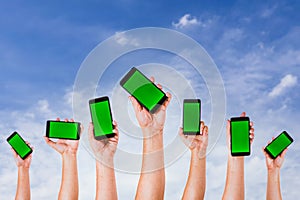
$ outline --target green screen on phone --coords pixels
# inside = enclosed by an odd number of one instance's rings
[[[241,117],[239,118],[231,118],[231,154],[234,155],[250,155],[250,147],[249,128],[249,118],[247,117]]]
[[[26,143],[22,138],[17,132],[14,132],[7,140],[7,141],[12,147],[21,158],[24,159],[32,152],[32,150]]]
[[[293,142],[293,139],[284,131],[277,137],[265,148],[268,153],[269,153],[272,158],[275,158],[285,149]]]
[[[80,136],[79,137],[80,131],[80,123],[76,122],[72,122],[56,121],[47,121],[47,123],[46,136],[50,138],[69,139],[74,140],[78,140]]]
[[[198,99],[186,99],[184,100],[183,109],[183,133],[186,134],[200,134],[200,107],[201,109],[200,100]]]
[[[135,68],[132,68],[130,72],[125,76],[121,82],[121,85],[134,97],[148,110],[152,113],[156,111],[160,104],[162,104],[166,97],[165,93],[162,91],[157,87],[147,78],[139,71]]]
[[[94,127],[94,135],[96,139],[107,138],[105,137],[112,134],[112,136],[114,135],[113,130],[112,117],[108,97],[103,97],[101,98],[95,99],[90,101],[90,108],[92,119],[92,120]]]

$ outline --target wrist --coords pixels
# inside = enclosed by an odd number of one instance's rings
[[[18,166],[18,170],[22,172],[26,172],[29,171],[30,166]]]
[[[106,159],[96,160],[96,168],[99,169],[104,168],[102,167],[114,168],[114,159],[112,158],[104,158]]]
[[[271,168],[269,169],[268,167],[268,174],[271,175],[279,175],[280,171],[280,168],[274,167],[276,168]]]
[[[65,159],[76,159],[77,157],[77,152],[67,151],[66,151],[62,153],[62,158]]]
[[[196,148],[195,148],[191,150],[191,159],[195,161],[201,160],[205,160],[206,158],[206,149],[201,151],[201,152]]]
[[[150,127],[144,127],[143,126],[142,131],[144,138],[150,138],[154,136],[161,135],[163,134],[163,128],[159,129],[157,129]]]

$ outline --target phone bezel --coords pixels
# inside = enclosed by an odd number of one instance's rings
[[[113,118],[110,104],[109,97],[107,96],[102,96],[104,97],[100,97],[92,99],[89,100],[89,105],[91,119],[94,124],[92,114],[91,107],[90,105],[93,104],[100,102],[108,101],[109,110],[112,121],[111,120],[112,129],[114,129],[113,120]],[[101,136],[95,136],[95,132],[93,131],[94,138],[97,140],[100,140],[113,137],[115,136],[115,133],[111,132],[113,133],[106,134]]]
[[[292,144],[294,140],[293,139],[286,131],[282,131],[277,137],[272,140],[273,141],[269,143],[264,149],[266,153],[268,153],[272,159],[276,159],[286,148]],[[283,133],[291,142],[291,143],[280,151],[280,153],[279,153],[275,156],[266,148],[271,145],[278,137],[282,135]]]
[[[141,105],[148,111],[153,114],[154,113],[160,108],[160,107],[167,99],[168,98],[164,92],[159,88],[149,79],[140,71],[136,68],[134,67],[121,79],[120,84],[125,90],[137,100],[140,104]],[[125,88],[124,85],[132,76],[136,71],[140,73],[143,76],[155,87],[162,92],[164,96],[158,101],[154,107],[150,110],[138,99]]]
[[[15,152],[19,155],[21,159],[25,160],[33,151],[33,150],[26,142],[17,131],[14,131],[7,139],[8,144],[12,147]],[[15,135],[18,135],[27,147],[29,147],[30,151],[22,157],[21,156],[16,150],[9,142],[14,136],[15,138]]]
[[[186,135],[199,135],[201,134],[200,131],[201,126],[200,128],[201,123],[200,125],[201,117],[201,100],[199,99],[184,99],[183,104],[183,118],[182,122],[183,126],[182,125],[183,129],[183,134]],[[184,131],[184,112],[185,112],[184,108],[184,104],[188,104],[186,103],[199,103],[199,120],[200,118],[199,123],[199,132],[190,132]]]
[[[47,120],[46,125],[46,137],[51,138],[58,139],[73,140],[79,140],[80,138],[80,130],[81,132],[80,125],[81,125],[80,122],[69,122],[61,121],[51,120]],[[70,123],[77,124],[77,137],[75,138],[57,137],[51,137],[49,134],[50,128],[50,124],[52,123]]]
[[[230,147],[231,155],[234,156],[249,156],[251,153],[250,135],[250,121],[249,117],[233,117],[232,119],[231,117],[230,124]],[[249,152],[232,152],[232,122],[238,122],[241,121],[248,121],[249,131]]]

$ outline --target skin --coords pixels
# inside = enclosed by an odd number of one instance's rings
[[[12,148],[11,150],[12,152],[17,166],[18,168],[18,177],[17,188],[16,193],[15,200],[30,200],[31,196],[30,189],[30,183],[29,170],[31,163],[32,158],[32,154],[30,154],[24,161]],[[26,142],[31,148],[32,148],[28,142]]]
[[[208,143],[208,127],[202,121],[200,127],[201,131],[201,135],[184,135],[181,127],[179,130],[179,134],[182,140],[186,146],[190,149],[191,153],[191,158],[190,165],[189,174],[186,186],[183,195],[182,200],[197,199],[204,199],[206,184],[206,151]]]
[[[134,109],[136,117],[140,126],[142,130],[143,136],[143,156],[141,173],[138,185],[135,199],[148,199],[159,200],[164,198],[165,182],[164,158],[163,145],[163,131],[166,115],[166,110],[169,103],[171,99],[171,93],[166,93],[168,98],[153,115],[149,112],[137,102],[137,100],[133,97],[129,97]],[[154,82],[154,78],[152,76],[150,81]],[[161,89],[162,89],[162,85],[156,84]]]
[[[245,198],[244,173],[244,156],[239,156],[235,157],[231,156],[230,149],[230,120],[228,120],[227,123],[226,133],[227,137],[227,146],[229,151],[228,155],[227,172],[226,183],[222,199],[225,200],[233,199],[236,200],[240,200]],[[250,122],[250,142],[252,145],[254,137],[254,133],[253,122]],[[245,117],[247,113],[243,112],[240,117]]]
[[[114,156],[117,148],[119,132],[118,131],[117,123],[113,122],[114,127],[113,132],[115,133],[114,137],[101,140],[94,140],[94,128],[92,123],[90,123],[88,131],[89,133],[89,141],[92,149],[97,159],[96,160],[96,200],[117,200],[117,193],[115,177],[114,166]]]
[[[267,190],[266,199],[269,200],[282,200],[281,192],[280,187],[280,168],[281,168],[284,161],[284,158],[287,151],[287,149],[284,150],[276,159],[272,159],[264,150],[264,148],[262,148],[264,154],[266,159],[266,166],[268,171],[267,186]]]
[[[60,139],[59,138],[57,142],[55,142],[46,137],[44,137],[46,143],[55,150],[62,156],[62,179],[59,193],[58,198],[60,200],[73,200],[78,199],[79,188],[78,181],[77,159],[77,153],[79,142],[79,140],[72,140]],[[72,120],[71,118],[70,122],[74,122],[73,118]],[[68,119],[65,119],[65,122],[68,122]],[[59,117],[56,121],[60,121]],[[82,131],[83,127],[81,127]]]

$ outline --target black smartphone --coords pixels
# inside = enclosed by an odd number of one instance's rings
[[[101,139],[113,137],[115,135],[113,132],[114,127],[112,123],[113,121],[112,116],[109,99],[106,95],[105,97],[102,97],[94,99],[89,100],[89,104],[91,116],[94,127],[94,138],[97,140],[101,140]]]
[[[64,139],[75,140],[79,140],[80,138],[80,123],[78,122],[72,122],[56,121],[48,120],[46,126],[46,137],[51,138]]]
[[[32,149],[17,132],[13,132],[7,139],[7,141],[18,155],[24,160],[25,159],[31,154],[33,150]]]
[[[133,67],[122,79],[119,84],[131,95],[144,107],[151,113],[155,113],[158,109],[165,101],[167,98],[166,94],[160,89],[143,74],[137,69]]]
[[[183,133],[186,135],[200,135],[200,130],[201,110],[201,103],[200,99],[184,99],[183,106]]]
[[[275,159],[277,157],[293,142],[293,138],[285,131],[284,131],[279,135],[270,143],[266,146],[264,150],[269,154],[271,158]]]
[[[246,156],[250,155],[250,122],[248,117],[233,117],[235,118],[231,118],[230,126],[231,142],[231,155],[234,156]]]

